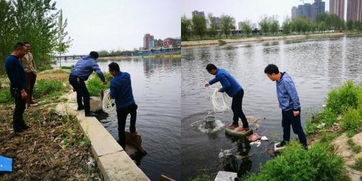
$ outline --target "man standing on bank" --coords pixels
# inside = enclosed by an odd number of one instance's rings
[[[15,107],[13,115],[13,128],[15,133],[21,132],[29,128],[25,123],[23,118],[23,114],[25,110],[25,106],[28,96],[26,92],[26,76],[22,65],[21,64],[20,60],[27,52],[26,48],[25,48],[23,43],[17,43],[14,47],[14,49],[11,54],[6,58],[5,62],[5,66],[6,72],[10,81],[10,89],[12,97],[15,99]]]
[[[137,109],[138,107],[135,102],[132,91],[132,88],[130,74],[126,72],[121,72],[118,64],[114,62],[109,64],[109,72],[114,78],[110,82],[110,92],[112,99],[115,99],[117,114],[118,123],[119,141],[120,145],[125,149],[126,144],[125,141],[125,132],[126,120],[129,113],[131,115],[130,122],[130,132],[132,136],[137,135],[135,124],[136,124]]]
[[[93,51],[91,52],[90,52],[89,56],[84,57],[77,62],[75,66],[72,70],[70,74],[69,81],[72,86],[77,93],[77,97],[78,109],[76,110],[85,110],[85,116],[96,116],[96,114],[95,113],[90,111],[90,96],[87,88],[85,82],[89,77],[92,73],[94,70],[105,85],[107,82],[105,78],[96,61],[99,56],[97,52]]]
[[[32,94],[33,96],[33,90],[36,80],[37,74],[35,61],[34,61],[32,53],[30,52],[31,48],[31,46],[29,42],[24,42],[25,47],[27,52],[21,60],[22,65],[26,74],[26,80],[27,84],[26,85],[26,89],[28,96],[27,103],[28,107],[34,105],[36,105],[36,103],[33,99]]]
[[[233,123],[227,126],[227,128],[232,129],[239,128],[236,130],[237,132],[248,131],[249,129],[249,125],[245,115],[243,112],[242,107],[242,102],[244,94],[244,91],[237,81],[233,78],[231,74],[225,70],[220,68],[218,68],[213,64],[207,64],[206,69],[210,74],[215,75],[215,78],[211,80],[207,83],[206,82],[205,87],[207,87],[217,82],[221,82],[222,88],[218,91],[221,92],[226,92],[231,98],[232,96],[232,103],[231,108],[233,112]],[[238,121],[240,117],[241,121],[242,119],[243,127],[239,127]]]
[[[283,141],[276,145],[278,147],[282,147],[286,145],[290,139],[290,126],[292,126],[294,133],[297,134],[300,142],[307,149],[307,142],[305,134],[301,125],[301,120],[300,116],[301,112],[301,106],[299,100],[298,94],[294,83],[291,77],[285,72],[280,72],[277,66],[273,64],[269,64],[264,71],[270,80],[276,81],[276,88],[279,105],[282,111],[282,117],[283,137]]]

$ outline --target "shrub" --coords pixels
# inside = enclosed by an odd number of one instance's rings
[[[50,96],[54,96],[61,93],[63,90],[64,92],[64,87],[62,82],[58,80],[44,81],[46,80],[40,80],[35,84],[33,96],[37,99]]]
[[[332,112],[333,112],[337,115],[341,114],[349,108],[357,108],[358,102],[358,87],[351,81],[347,81],[342,87],[334,89],[333,90],[329,92],[327,102],[327,108],[330,108]]]
[[[355,164],[351,166],[353,169],[357,170],[362,172],[362,157],[359,157],[355,162]]]
[[[351,149],[353,153],[357,153],[356,154],[360,152],[362,148],[361,147],[360,145],[355,144],[351,138],[349,138],[347,142],[347,143]]]
[[[343,116],[341,122],[341,128],[346,131],[347,131],[347,135],[351,137],[352,136],[356,134],[360,131],[360,128],[362,124],[362,122],[360,114],[358,110],[351,108],[349,108],[345,114]]]
[[[87,82],[87,88],[91,96],[100,96],[100,94],[101,90],[108,89],[109,89],[109,84],[105,85],[103,83],[98,76],[92,75],[92,76]],[[112,79],[112,75],[108,73],[103,74],[108,81]]]
[[[266,164],[261,168],[261,172],[257,174],[252,175],[246,180],[251,181],[263,181],[261,180],[276,181],[287,180],[294,181],[307,181],[316,180],[320,181],[327,180],[347,180],[347,177],[345,175],[345,170],[343,166],[343,161],[341,158],[334,154],[332,148],[328,144],[324,144],[320,143],[316,144],[307,151],[298,143],[293,142],[287,146],[282,154],[278,156],[274,159],[266,162]]]
[[[13,99],[11,95],[10,90],[9,88],[3,88],[5,89],[0,89],[0,103],[12,103],[13,101]]]

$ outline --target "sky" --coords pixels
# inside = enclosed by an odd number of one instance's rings
[[[303,4],[303,0],[182,0],[182,10],[181,14],[189,18],[193,17],[192,16],[192,11],[196,10],[200,11],[204,11],[206,16],[208,13],[212,13],[214,17],[215,16],[220,16],[223,14],[228,15],[234,17],[236,22],[248,20],[252,23],[257,23],[262,17],[267,16],[272,16],[276,15],[280,22],[283,22],[287,17],[291,17],[291,8],[298,5]],[[321,0],[325,2],[326,12],[329,8],[329,0]],[[312,4],[315,0],[304,0],[304,3],[310,3]]]
[[[68,23],[67,30],[70,36],[73,40],[72,45],[66,54],[70,55],[77,54],[87,54],[93,50],[97,51],[102,50],[132,50],[143,46],[143,35],[150,32],[156,39],[164,39],[170,37],[180,37],[181,0],[94,0],[56,0],[56,7],[63,10],[63,17],[67,19]]]

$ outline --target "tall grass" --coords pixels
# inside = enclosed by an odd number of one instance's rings
[[[293,142],[287,146],[281,155],[272,160],[268,161],[261,169],[260,173],[252,175],[246,180],[251,181],[280,181],[284,180],[293,181],[312,181],[316,180],[320,181],[339,180],[348,180],[344,173],[345,173],[345,169],[343,165],[343,159],[333,154],[333,150],[328,144],[324,144],[320,143],[313,145],[307,152],[298,142]]]

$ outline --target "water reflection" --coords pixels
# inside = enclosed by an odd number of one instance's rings
[[[266,151],[271,147],[273,141],[280,141],[282,135],[281,122],[281,115],[275,93],[275,83],[270,81],[264,74],[264,67],[270,63],[277,64],[281,71],[286,71],[291,75],[297,87],[303,111],[302,119],[303,123],[319,110],[325,102],[328,90],[341,85],[346,80],[360,81],[362,72],[361,60],[362,56],[359,50],[362,48],[362,37],[344,37],[338,38],[315,40],[293,40],[251,44],[247,45],[237,45],[229,46],[183,49],[182,54],[181,74],[182,84],[182,121],[181,125],[182,143],[182,178],[186,179],[194,177],[201,173],[215,175],[219,169],[223,169],[223,164],[219,163],[218,155],[223,150],[229,150],[238,147],[245,148],[225,136],[222,130],[215,136],[211,137],[191,128],[192,123],[203,118],[212,108],[210,100],[212,89],[206,89],[202,86],[204,81],[208,81],[211,77],[205,70],[205,66],[209,63],[213,63],[220,67],[227,69],[241,84],[245,90],[243,105],[244,112],[248,116],[264,117],[267,119],[260,124],[261,128],[256,133],[268,136],[270,142],[262,143],[260,147],[251,146],[246,153],[249,160],[245,160],[245,169],[255,173],[259,170],[259,166],[271,157]],[[216,118],[226,124],[232,120],[232,112],[228,112],[215,114]],[[234,153],[239,156],[243,153]],[[243,159],[238,162],[244,163]]]

